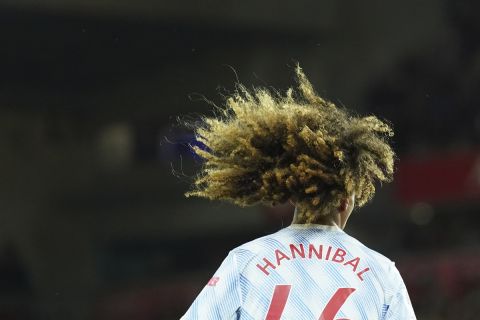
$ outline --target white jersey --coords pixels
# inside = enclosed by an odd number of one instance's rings
[[[337,227],[317,225],[298,225],[294,224],[275,233],[249,242],[231,251],[220,267],[181,319],[186,320],[240,319],[271,320],[285,319],[320,320],[371,320],[375,319],[402,320],[416,319],[405,285],[393,262],[367,247]]]

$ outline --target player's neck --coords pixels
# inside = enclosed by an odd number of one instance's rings
[[[342,221],[341,216],[338,212],[330,214],[316,214],[296,207],[294,213],[292,224],[315,224],[331,226],[337,226],[342,228]]]

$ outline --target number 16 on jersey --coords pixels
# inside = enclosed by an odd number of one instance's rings
[[[272,298],[265,320],[279,320],[281,317],[287,301],[292,285],[276,285],[274,291]],[[326,305],[319,318],[319,320],[335,320],[334,318],[337,313],[342,306],[348,298],[355,290],[354,288],[339,288],[331,298]],[[349,320],[347,319],[336,319],[339,320]]]

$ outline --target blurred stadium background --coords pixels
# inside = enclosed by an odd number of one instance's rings
[[[346,231],[396,261],[405,279],[419,319],[478,319],[480,308],[480,2],[471,0],[338,1],[330,0],[264,1],[44,0],[0,0],[0,320],[49,319],[55,320],[80,319],[125,320],[178,319],[232,247],[287,225],[291,215],[291,207],[238,209],[229,205],[182,197],[199,162],[191,156],[186,145],[194,140],[191,134],[176,123],[178,115],[188,120],[212,111],[201,96],[221,104],[221,95],[233,90],[237,78],[246,85],[271,86],[285,91],[293,82],[293,66],[298,60],[321,94],[360,113],[374,113],[391,121],[396,129],[395,148],[399,155],[397,181],[381,189],[373,203],[355,212]]]

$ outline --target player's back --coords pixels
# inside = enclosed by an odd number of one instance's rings
[[[292,225],[273,234],[252,241],[232,250],[220,268],[189,310],[183,319],[300,319],[304,320],[313,319],[329,320],[340,319],[414,319],[413,312],[402,280],[393,262],[365,246],[338,228],[318,225]],[[393,303],[397,309],[400,304],[403,311],[399,312],[389,310]]]
[[[264,319],[268,313],[281,313],[284,319],[319,319],[321,315],[336,314],[337,318],[362,319],[380,319],[386,310],[385,295],[395,285],[389,283],[388,273],[393,264],[381,255],[369,249],[336,227],[293,225],[274,234],[250,242],[234,250],[237,257],[242,293],[242,319]]]

